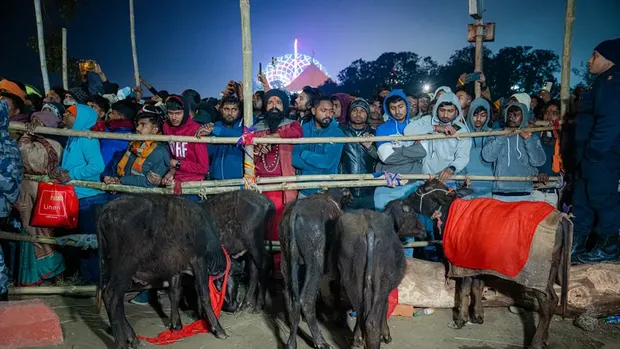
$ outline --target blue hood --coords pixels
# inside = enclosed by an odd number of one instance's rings
[[[491,108],[489,103],[486,99],[482,98],[476,98],[470,105],[466,121],[468,128],[473,132],[477,132],[476,128],[473,123],[474,111],[480,107],[482,107],[486,110],[488,115],[487,120],[483,125],[479,131],[487,131],[489,128],[488,124],[491,117]]]
[[[95,124],[98,118],[97,114],[94,109],[86,105],[78,104],[77,107],[77,112],[76,119],[73,126],[72,130],[87,131],[91,129]]]
[[[522,118],[522,122],[519,128],[524,128],[527,126],[529,118],[529,112],[527,108],[524,104],[520,103],[511,103],[506,106],[506,107],[503,112],[503,116],[504,124],[507,124],[508,111],[512,106],[516,106],[520,108],[522,112],[523,117]]]
[[[390,112],[389,113],[389,108],[387,104],[387,100],[391,97],[394,96],[398,96],[402,98],[405,102],[407,107],[407,115],[404,123],[407,124],[409,123],[410,113],[410,104],[406,95],[402,90],[394,90],[389,94],[387,95],[383,102],[383,109],[385,114],[389,116],[390,120],[392,120],[396,121],[392,116]]]

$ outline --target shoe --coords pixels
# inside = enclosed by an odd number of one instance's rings
[[[148,290],[146,290],[141,292],[136,296],[129,301],[129,303],[137,305],[148,305],[149,301],[150,295]]]
[[[617,261],[620,257],[620,253],[619,236],[615,235],[616,236],[608,236],[600,238],[599,239],[595,248],[591,252],[580,255],[578,258],[579,261],[586,264],[606,262]]]
[[[574,236],[573,238],[573,242],[571,250],[571,264],[573,265],[578,264],[582,264],[578,257],[581,255],[586,253],[585,245],[588,237],[587,235],[585,236]]]

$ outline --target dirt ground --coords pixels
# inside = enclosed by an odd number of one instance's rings
[[[417,348],[421,349],[442,348],[474,349],[521,348],[530,340],[534,330],[533,323],[535,316],[528,312],[520,315],[514,314],[503,308],[486,308],[484,325],[469,325],[459,331],[446,327],[452,318],[452,310],[438,310],[432,315],[410,318],[392,317],[389,321],[393,342],[384,348]],[[166,346],[154,346],[144,343],[143,348],[225,349],[234,348],[283,348],[282,342],[288,338],[288,329],[281,309],[272,309],[267,311],[273,315],[244,313],[222,314],[221,323],[230,337],[225,340],[218,340],[210,334],[200,334]],[[54,309],[60,318],[65,340],[64,344],[47,348],[85,349],[90,348],[114,348],[112,338],[108,331],[108,321],[105,312],[97,315],[94,298],[82,298],[55,296],[44,296],[44,301]],[[600,325],[596,332],[585,332],[573,326],[571,320],[564,320],[555,315],[550,328],[551,349],[620,348],[620,325]],[[158,313],[153,306],[140,306],[126,303],[127,318],[137,334],[148,336],[155,336],[165,329],[168,322],[169,304],[166,296],[160,299],[163,313]],[[334,348],[349,348],[348,341],[352,335],[350,331],[335,328],[331,325],[323,328],[323,335]],[[306,324],[302,322],[297,342],[300,349],[312,348]],[[184,311],[182,315],[183,324],[188,324],[194,320],[192,311]]]

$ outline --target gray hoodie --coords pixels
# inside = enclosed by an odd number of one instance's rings
[[[482,157],[485,161],[492,162],[495,176],[517,176],[524,177],[538,175],[537,167],[542,166],[545,162],[546,158],[540,140],[536,134],[526,139],[518,135],[489,137],[482,150]],[[493,186],[493,193],[531,193],[533,187],[533,183],[529,181],[496,181]],[[513,106],[517,106],[522,110],[523,116],[523,120],[520,128],[524,128],[527,124],[528,118],[528,111],[525,105],[520,103],[511,103],[505,109],[503,113],[504,121],[507,121],[508,109]]]

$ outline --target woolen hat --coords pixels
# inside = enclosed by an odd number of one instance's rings
[[[363,108],[366,112],[369,116],[371,112],[369,103],[364,99],[363,98],[359,98],[352,101],[349,107],[348,115],[350,118],[351,113],[354,109],[358,107]]]
[[[275,96],[281,99],[284,108],[283,112],[288,113],[289,108],[290,100],[289,94],[285,91],[280,89],[271,89],[265,93],[263,100],[264,105],[266,105],[268,101],[271,97]]]
[[[57,116],[57,118],[61,120],[65,111],[65,107],[62,104],[58,103],[48,102],[43,105],[42,110],[48,108],[53,114]]]
[[[608,60],[612,62],[616,65],[620,65],[620,38],[604,41],[594,48],[597,52]]]

